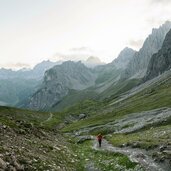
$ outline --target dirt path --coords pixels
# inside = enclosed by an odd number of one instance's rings
[[[51,112],[49,116],[45,121],[41,122],[40,126],[41,125],[42,127],[43,124],[51,120],[53,116],[53,114]]]
[[[144,168],[145,168],[146,171],[164,171],[164,170],[148,156],[141,150],[137,149],[125,148],[114,147],[105,140],[103,140],[102,145],[101,149],[100,147],[99,149],[98,144],[94,137],[93,140],[94,138],[93,146],[92,148],[96,150],[106,151],[115,152],[121,153],[128,156],[131,161],[134,162],[138,163]]]

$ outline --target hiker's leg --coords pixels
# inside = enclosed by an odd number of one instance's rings
[[[101,140],[99,140],[99,147],[101,147]]]

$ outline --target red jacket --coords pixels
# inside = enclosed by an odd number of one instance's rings
[[[98,135],[97,138],[98,140],[102,140],[103,136],[102,138],[102,135]]]

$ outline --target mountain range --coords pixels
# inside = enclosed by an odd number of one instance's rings
[[[1,75],[0,84],[0,103],[7,106],[0,106],[0,135],[1,139],[0,150],[0,170],[49,170],[72,171],[79,170],[83,171],[92,170],[158,170],[171,171],[171,151],[171,44],[171,23],[167,22],[157,29],[154,29],[145,41],[142,48],[138,51],[128,48],[124,48],[120,53],[118,57],[110,63],[96,66],[87,66],[81,61],[77,62],[69,61],[57,65],[49,61],[45,61],[29,71],[22,70],[17,72],[9,70],[6,72],[17,73],[22,72],[22,74]],[[99,147],[95,135],[103,134],[102,145],[103,146]],[[97,64],[99,60],[95,57],[90,57],[88,61]],[[14,107],[7,107],[9,104],[20,107],[28,109],[18,109]],[[2,74],[7,70],[1,69]]]
[[[103,99],[108,98],[111,96],[117,96],[117,95],[125,92],[141,83],[142,79],[146,76],[146,72],[149,73],[149,69],[151,71],[152,66],[151,57],[153,59],[152,55],[157,52],[166,45],[167,39],[165,39],[166,33],[170,30],[171,26],[171,22],[167,22],[158,28],[157,29],[153,29],[151,34],[146,38],[142,47],[138,52],[130,48],[125,48],[121,51],[119,55],[115,60],[108,64],[101,65],[91,69],[85,66],[79,62],[76,63],[68,61],[61,65],[52,68],[46,72],[44,76],[43,81],[38,90],[32,96],[29,101],[26,105],[29,108],[39,110],[52,110],[53,108],[56,110],[60,110],[71,105],[75,104],[81,100],[86,99],[92,98]]]
[[[102,63],[97,57],[91,56],[85,62],[75,62],[69,61],[63,62],[58,62],[44,61],[36,65],[33,69],[27,70],[22,69],[17,71],[6,69],[0,69],[0,81],[1,85],[0,94],[0,105],[8,105],[24,107],[39,110],[48,110],[52,109],[56,110],[60,110],[68,106],[76,104],[78,101],[91,98],[105,99],[127,91],[140,83],[142,79],[145,80],[153,78],[164,71],[165,69],[170,67],[168,64],[169,58],[165,54],[170,52],[169,45],[169,41],[165,37],[171,27],[171,22],[167,21],[158,28],[153,29],[151,34],[146,39],[141,49],[137,51],[127,47],[122,50],[116,59],[114,59],[111,63],[107,64]],[[159,72],[159,67],[161,67],[161,61],[166,64]]]

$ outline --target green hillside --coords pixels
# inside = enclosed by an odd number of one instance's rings
[[[79,121],[72,124],[64,128],[64,131],[71,131],[77,129],[83,128],[84,127],[103,124],[108,122],[113,121],[118,118],[124,117],[124,116],[132,113],[146,111],[158,108],[167,107],[171,107],[171,77],[170,77],[166,79],[166,80],[156,84],[152,85],[138,93],[124,100],[117,103],[115,103],[119,98],[120,97],[105,99],[98,107],[94,112],[94,110],[90,111],[89,115],[90,117],[84,120]],[[76,111],[74,112],[77,112],[77,107],[75,107]],[[83,110],[86,112],[86,109]],[[73,110],[73,108],[70,109]]]
[[[78,160],[71,148],[71,144],[67,142],[65,138],[57,130],[51,129],[47,129],[45,124],[49,117],[49,113],[45,113],[18,109],[14,108],[4,107],[0,107],[0,135],[1,139],[0,150],[1,158],[0,156],[1,163],[0,168],[6,170],[14,169],[19,170],[38,170],[42,171],[47,170],[73,170],[76,168],[80,168],[83,166],[78,166]]]
[[[81,92],[70,91],[70,95],[66,99],[64,106],[61,105],[62,112],[39,112],[7,107],[0,107],[0,131],[1,141],[0,150],[1,158],[4,162],[4,168],[8,169],[10,168],[30,170],[64,170],[69,171],[75,170],[85,171],[90,168],[98,169],[117,170],[123,169],[136,170],[144,170],[139,163],[131,161],[129,156],[115,151],[108,151],[107,144],[102,151],[96,148],[96,141],[90,138],[84,139],[80,141],[80,135],[84,137],[89,136],[96,135],[100,132],[104,135],[106,140],[116,147],[122,150],[124,146],[130,150],[133,148],[138,148],[138,150],[145,150],[144,154],[154,160],[163,168],[167,171],[171,168],[167,163],[169,162],[170,154],[169,150],[171,145],[170,143],[171,117],[170,113],[171,109],[171,78],[169,74],[155,81],[150,82],[139,88],[129,91],[131,87],[138,84],[139,80],[131,80],[117,87],[118,91],[111,88],[111,95],[107,98],[101,98],[89,90]],[[73,100],[73,106],[66,108],[63,107]],[[79,118],[80,114],[85,114],[85,118]],[[162,159],[166,165],[159,164]],[[163,145],[166,150],[160,151]],[[141,128],[141,123],[144,119],[143,125]],[[81,102],[74,105],[77,101]]]

